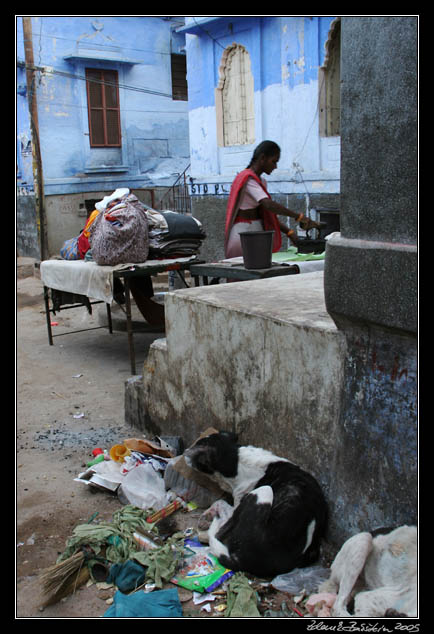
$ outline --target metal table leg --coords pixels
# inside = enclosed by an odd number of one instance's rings
[[[189,286],[185,279],[184,272],[180,270],[176,270],[176,272],[180,278],[186,288],[189,288]]]
[[[111,308],[109,303],[106,303],[106,309],[107,313],[108,325],[109,333],[112,334],[113,334],[112,323],[111,312]]]
[[[44,285],[43,290],[44,288],[44,297],[45,309],[47,325],[48,335],[49,345],[53,345],[53,341],[51,325],[50,309],[49,304],[49,288]]]
[[[131,304],[130,287],[128,277],[123,277],[124,284],[125,302],[126,314],[128,341],[131,371],[134,376],[136,372],[135,355],[133,339],[132,320],[131,308]]]

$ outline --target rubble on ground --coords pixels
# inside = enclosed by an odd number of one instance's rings
[[[56,562],[45,570],[41,576],[42,597],[41,610],[74,593],[82,585],[94,587],[98,597],[108,605],[103,617],[111,618],[128,617],[207,618],[302,618],[310,614],[308,600],[324,576],[324,568],[313,567],[310,579],[296,570],[292,579],[257,579],[251,575],[226,569],[199,539],[199,528],[204,511],[216,500],[225,495],[212,481],[191,471],[182,458],[183,439],[156,437],[152,439],[139,438],[119,439],[109,447],[88,447],[90,454],[83,471],[73,479],[81,485],[117,496],[122,506],[109,521],[100,521],[96,510],[86,523],[76,526]]]

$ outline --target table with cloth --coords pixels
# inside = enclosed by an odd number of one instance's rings
[[[112,266],[101,266],[92,261],[54,259],[42,261],[40,265],[41,280],[44,286],[44,299],[49,343],[53,346],[53,336],[61,336],[52,334],[50,313],[55,312],[50,305],[50,290],[60,291],[71,296],[70,301],[65,301],[71,307],[86,306],[90,304],[104,302],[107,308],[108,328],[112,333],[110,305],[116,299],[114,291],[114,282],[116,278],[121,279],[124,285],[126,319],[131,370],[135,375],[135,359],[131,313],[131,302],[129,281],[132,277],[141,276],[149,276],[172,270],[176,271],[187,287],[182,271],[188,270],[192,264],[200,262],[195,255],[187,257],[177,257],[155,260],[148,260],[142,263],[129,263]]]
[[[325,252],[319,254],[309,253],[303,254],[298,252],[297,248],[291,247],[287,250],[278,252],[272,254],[272,267],[265,269],[245,269],[243,257],[235,257],[209,263],[193,263],[190,269],[190,272],[196,286],[200,286],[200,278],[202,278],[203,285],[208,285],[210,277],[213,283],[217,283],[222,278],[230,279],[234,281],[243,281],[264,279],[277,276],[314,272],[324,269],[325,257]]]

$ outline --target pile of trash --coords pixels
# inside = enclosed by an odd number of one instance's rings
[[[95,448],[92,452],[94,457],[87,465],[87,469],[78,475],[75,480],[88,486],[107,490],[117,494],[122,503],[130,503],[142,509],[152,508],[157,511],[168,505],[171,500],[164,483],[164,473],[170,460],[175,454],[175,450],[167,444],[164,440],[157,438],[153,441],[134,438],[130,438],[119,444],[116,444],[109,449]]]
[[[167,518],[176,512],[187,513],[187,525],[190,517],[200,518],[201,509],[207,508],[217,499],[224,497],[224,493],[204,475],[193,472],[184,462],[182,438],[155,438],[151,439],[130,438],[108,449],[96,448],[92,451],[93,458],[75,480],[83,485],[116,494],[123,506],[109,521],[98,521],[96,512],[87,523],[76,526],[67,541],[65,549],[54,565],[46,569],[41,576],[41,586],[44,597],[42,608],[56,603],[84,584],[95,585],[99,591],[108,591],[106,602],[109,606],[103,616],[109,618],[135,617],[140,618],[174,618],[190,616],[235,617],[270,617],[299,618],[309,613],[308,594],[314,592],[329,571],[320,567],[295,571],[269,581],[259,580],[248,575],[225,568],[199,539],[199,531],[191,526],[182,530],[168,526]],[[214,430],[207,429],[204,436]]]

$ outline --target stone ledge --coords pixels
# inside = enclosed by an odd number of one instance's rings
[[[235,282],[228,284],[210,285],[178,291],[175,297],[166,303],[167,314],[172,315],[175,321],[178,301],[205,303],[212,306],[221,308],[231,312],[235,312],[277,322],[297,324],[304,328],[309,327],[333,332],[337,330],[335,323],[327,311],[324,298],[324,271],[319,271],[300,275],[292,275],[249,281]],[[173,328],[169,329],[168,335],[169,339]]]
[[[413,245],[353,239],[336,236],[328,241],[325,261],[324,280],[325,300],[328,311],[338,323],[342,320],[351,321],[361,324],[373,324],[383,327],[413,333],[417,333],[418,317],[418,260],[417,247]]]

